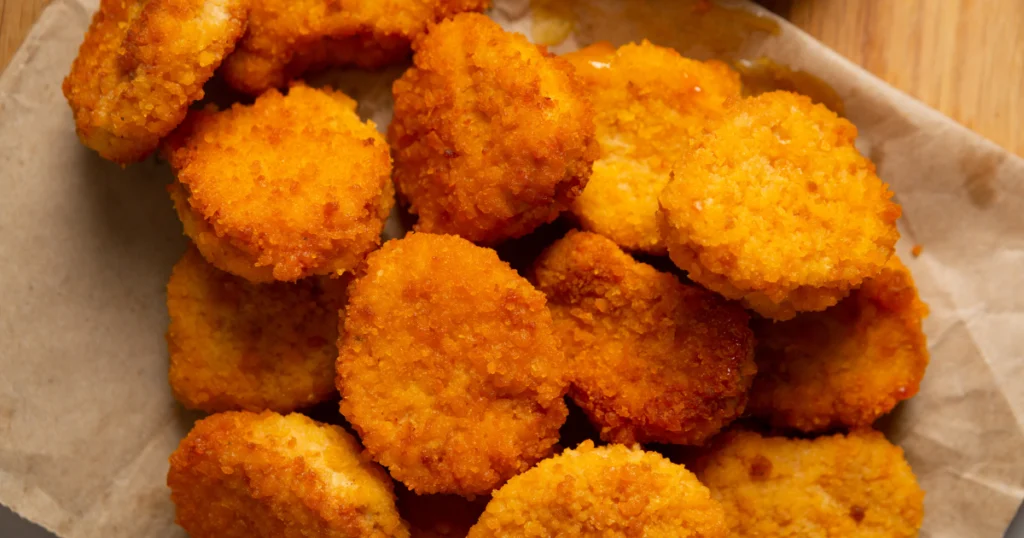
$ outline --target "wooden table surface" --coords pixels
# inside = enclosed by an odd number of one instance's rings
[[[826,44],[900,89],[934,107],[1006,148],[1024,157],[1024,0],[762,0],[765,4]],[[5,67],[27,32],[49,0],[0,0],[0,69]]]

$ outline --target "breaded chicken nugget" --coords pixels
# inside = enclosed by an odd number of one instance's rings
[[[182,122],[191,103],[203,97],[203,86],[227,54],[231,52],[246,28],[249,1],[243,0],[102,0],[69,73],[63,83],[63,92],[74,114],[77,132],[83,143],[107,159],[124,164],[141,160],[157,148],[161,139]]]
[[[359,433],[368,451],[397,478],[418,493],[486,494],[551,453],[567,414],[563,397],[567,390],[564,357],[558,348],[544,296],[497,257],[496,253],[457,237],[417,233],[388,243],[368,257],[366,273],[352,283],[338,362],[338,386],[342,394],[341,411]]]
[[[400,514],[410,527],[412,538],[466,538],[471,527],[476,523],[487,504],[489,497],[478,496],[471,500],[455,495],[419,495],[399,486],[397,493],[397,503]]]
[[[663,234],[673,261],[695,281],[727,297],[740,300],[764,317],[780,320],[790,319],[799,311],[820,311],[836,303],[865,279],[877,275],[891,255],[899,234],[895,225],[901,211],[887,186],[875,174],[874,165],[854,148],[857,130],[851,123],[805,97],[786,92],[771,92],[744,100],[730,110],[713,131],[690,153],[660,197]]]
[[[910,272],[894,255],[879,275],[865,281],[862,287],[835,306],[823,312],[803,313],[785,323],[758,319],[753,323],[758,344],[756,355],[759,370],[751,391],[749,413],[769,419],[774,426],[812,432],[837,427],[867,427],[901,401],[916,395],[929,360],[926,339],[920,326],[928,307],[919,300]]]
[[[634,260],[609,239],[592,233],[573,231],[550,247],[536,262],[533,277],[539,289],[547,294],[555,328],[570,364],[571,397],[586,412],[605,441],[628,444],[652,442],[700,444],[742,414],[755,372],[754,340],[744,308],[702,288],[684,285],[676,277]]]
[[[181,128],[169,140],[167,153],[178,180],[169,188],[184,229],[208,261],[219,268],[254,282],[292,281],[313,275],[340,275],[355,268],[371,250],[379,246],[381,230],[393,204],[393,186],[390,179],[391,165],[387,144],[372,122],[362,122],[355,113],[356,103],[339,91],[313,89],[300,84],[292,87],[286,96],[272,89],[250,106],[236,105],[225,111],[203,110],[192,113]]]
[[[327,67],[353,65],[365,68],[375,68],[405,60],[410,54],[410,43],[425,31],[428,25],[461,12],[483,10],[490,4],[489,0],[254,0],[247,32],[235,52],[225,60],[222,72],[227,82],[238,90],[256,95],[271,87],[282,87],[290,81],[308,71]]]
[[[281,415],[268,411],[261,414],[246,412],[226,412],[200,420],[171,456],[167,481],[176,509],[176,521],[194,538],[303,538],[313,536],[329,538],[409,537],[409,532],[396,510],[392,484],[384,470],[362,455],[358,442],[340,427],[318,423],[300,414]]]
[[[175,266],[167,287],[167,304],[170,320],[167,338],[170,357],[170,384],[177,399],[187,407],[210,412],[237,410],[290,412],[328,399],[336,395],[334,380],[339,313],[344,306],[344,280],[315,277],[294,283],[254,284],[214,268],[192,247]]]
[[[601,148],[600,158],[594,163],[590,181],[572,206],[572,211],[585,229],[602,234],[628,250],[660,254],[667,253],[657,225],[658,196],[669,181],[672,172],[704,129],[709,119],[721,116],[727,104],[740,98],[740,76],[721,61],[702,62],[685,58],[674,50],[657,46],[645,41],[640,44],[628,44],[614,51],[604,42],[564,56],[574,64],[587,87],[594,105],[597,138]]]
[[[723,510],[691,472],[656,453],[614,445],[596,448],[591,441],[585,441],[576,449],[543,461],[534,468],[512,479],[495,493],[480,520],[470,531],[469,538],[481,538],[505,536],[530,537],[566,536],[580,537],[718,538],[727,536]]]
[[[493,244],[527,234],[568,208],[587,182],[598,148],[594,135],[593,112],[582,85],[568,61],[552,57],[519,34],[508,33],[482,14],[462,14],[431,28],[428,34],[415,43],[414,67],[393,84],[394,116],[388,132],[395,159],[395,181],[411,212],[420,216],[414,228],[419,231],[456,234],[481,244]]]
[[[714,442],[715,447],[697,462],[695,469],[702,482],[710,488],[713,496],[724,506],[731,536],[754,538],[909,538],[917,536],[923,517],[923,493],[901,449],[888,441],[879,432],[867,430],[809,440],[766,437],[750,432],[729,432]]]

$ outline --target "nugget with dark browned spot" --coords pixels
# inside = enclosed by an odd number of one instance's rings
[[[605,441],[628,444],[650,442],[700,444],[743,413],[754,372],[754,340],[744,308],[702,288],[683,284],[676,277],[633,259],[608,238],[591,233],[573,231],[550,247],[538,259],[534,267],[534,279],[539,289],[547,294],[556,330],[570,364],[571,396],[588,415]]]
[[[462,14],[435,26],[414,44],[414,66],[393,84],[394,116],[388,135],[395,159],[395,184],[417,218],[416,231],[456,234],[477,243],[491,245],[527,234],[565,211],[587,183],[598,148],[594,133],[593,111],[584,88],[569,62],[548,54],[519,34],[509,33],[482,14]]]
[[[416,233],[390,242],[368,257],[366,273],[351,284],[338,362],[338,388],[342,392],[341,411],[359,433],[369,453],[416,493],[485,494],[550,454],[568,412],[563,399],[567,386],[564,357],[558,346],[544,296],[490,250],[458,237]]]

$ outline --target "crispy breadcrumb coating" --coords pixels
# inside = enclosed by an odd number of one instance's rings
[[[673,261],[695,281],[730,298],[739,299],[761,315],[778,320],[790,319],[799,311],[820,311],[836,303],[865,279],[878,274],[891,255],[899,234],[895,226],[901,208],[891,200],[892,192],[875,174],[874,165],[853,147],[858,130],[851,123],[805,97],[786,92],[771,92],[740,101],[686,159],[660,197],[662,230]]]
[[[867,427],[901,401],[916,395],[929,360],[926,339],[921,326],[922,318],[927,315],[927,307],[919,298],[909,271],[894,255],[879,275],[865,281],[862,287],[835,306],[823,312],[803,313],[785,323],[756,319],[753,325],[758,343],[756,357],[759,371],[752,388],[748,410],[753,415],[766,418],[776,427],[798,429],[809,432],[839,427]]]
[[[657,225],[658,196],[668,183],[672,172],[700,135],[710,119],[720,117],[728,104],[741,97],[739,75],[720,61],[701,62],[682,57],[675,50],[657,46],[645,41],[640,44],[628,44],[615,51],[606,43],[599,43],[565,56],[575,66],[594,103],[597,138],[601,148],[600,158],[594,163],[590,180],[571,208],[585,229],[605,235],[627,250],[661,254],[667,253]]]
[[[108,160],[124,164],[142,160],[157,148],[161,139],[183,121],[190,104],[204,96],[203,86],[245,31],[250,2],[243,0],[102,0],[69,73],[63,83],[63,92],[74,114],[78,134],[82,142]]]
[[[171,456],[167,482],[177,511],[176,520],[193,538],[362,538],[409,537],[409,532],[396,510],[391,481],[384,470],[362,455],[358,442],[340,427],[318,423],[300,414],[281,415],[268,411],[261,414],[246,412],[230,412],[213,415],[198,422]]]
[[[731,536],[754,538],[909,538],[917,536],[923,517],[923,493],[900,448],[892,444],[879,432],[867,430],[808,440],[766,437],[750,432],[730,432],[715,441],[715,447],[697,462],[695,469],[702,482],[710,488],[713,496],[724,506]]]
[[[338,386],[342,393],[341,411],[359,433],[368,451],[397,478],[418,493],[485,494],[550,454],[567,414],[563,397],[567,390],[564,357],[557,345],[544,296],[497,257],[496,253],[457,237],[417,233],[389,242],[368,257],[366,273],[352,283],[338,362]]]
[[[512,479],[495,493],[480,520],[470,531],[469,538],[481,538],[505,536],[530,537],[569,536],[577,537],[724,538],[726,534],[723,509],[691,472],[655,453],[618,445],[595,448],[591,441],[586,441],[577,448],[543,461],[534,468]]]
[[[496,244],[506,239],[523,236],[568,208],[587,182],[598,148],[594,135],[593,112],[583,86],[568,61],[551,56],[519,34],[508,33],[482,14],[462,14],[431,28],[428,34],[415,43],[414,67],[394,83],[394,117],[388,131],[395,162],[396,187],[409,203],[409,211],[419,216],[416,231],[457,234],[479,244]]]
[[[400,514],[410,527],[412,538],[466,538],[471,527],[476,523],[487,504],[489,497],[477,496],[472,500],[455,495],[419,495],[399,487],[397,493],[397,503]]]
[[[291,281],[314,275],[340,275],[354,269],[370,251],[379,246],[381,230],[393,204],[393,186],[390,179],[391,163],[386,143],[372,122],[362,122],[355,113],[356,103],[339,91],[313,89],[301,84],[291,87],[287,96],[271,89],[250,106],[236,105],[227,111],[196,110],[169,140],[167,153],[178,180],[169,188],[185,230],[203,254],[214,266],[254,282]]]
[[[749,317],[742,307],[701,288],[682,284],[674,275],[663,273],[646,264],[637,262],[610,240],[593,233],[572,231],[539,256],[534,269],[535,284],[547,295],[555,327],[570,364],[571,397],[586,412],[604,440],[624,444],[655,442],[686,444],[700,444],[742,414],[755,372],[753,334],[748,326]]]
[[[352,65],[365,68],[377,68],[409,58],[411,41],[426,31],[428,25],[461,12],[483,10],[490,4],[489,0],[254,0],[248,30],[235,53],[226,59],[222,73],[227,82],[238,90],[256,95],[271,87],[282,87],[290,81],[308,71],[334,66]]]
[[[237,410],[291,412],[336,397],[334,381],[339,312],[344,306],[344,280],[315,277],[294,283],[255,284],[221,271],[206,262],[194,247],[190,247],[174,268],[167,287],[167,304],[170,320],[167,338],[170,357],[169,380],[176,398],[187,407],[210,412]]]

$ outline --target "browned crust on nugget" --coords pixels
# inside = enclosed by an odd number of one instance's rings
[[[756,357],[758,368],[748,409],[751,414],[769,419],[774,426],[812,432],[838,427],[867,427],[901,401],[916,395],[929,360],[926,339],[922,329],[922,319],[927,313],[927,307],[919,298],[909,271],[894,255],[879,275],[870,279],[837,305],[823,312],[803,313],[788,321],[756,320],[753,325],[758,343]]]
[[[362,455],[358,442],[340,427],[318,423],[298,414],[283,416],[269,411],[261,414],[246,412],[226,412],[200,420],[171,456],[167,481],[176,510],[176,521],[194,538],[305,538],[311,536],[330,538],[403,538],[410,536],[395,507],[391,482],[384,470]]]
[[[586,184],[598,149],[594,136],[593,111],[581,83],[569,62],[550,56],[519,34],[508,33],[482,14],[462,14],[431,28],[428,34],[415,43],[415,66],[393,85],[394,115],[388,134],[395,159],[395,184],[417,218],[416,231],[457,234],[479,244],[494,244],[529,233],[541,224],[552,221],[573,201]]]
[[[251,106],[236,105],[225,111],[205,110],[192,112],[184,125],[167,141],[167,153],[178,180],[169,188],[184,229],[207,259],[218,268],[255,282],[290,281],[315,275],[339,275],[353,270],[380,242],[380,235],[393,203],[390,159],[386,143],[371,121],[363,123],[355,113],[356,103],[339,91],[312,89],[301,84],[293,86],[286,97],[275,90],[268,91]]]
[[[415,233],[400,240],[390,241],[368,257],[366,273],[352,283],[338,362],[338,386],[342,393],[341,411],[359,433],[370,455],[388,468],[393,476],[418,493],[485,494],[550,454],[568,413],[563,398],[567,388],[563,355],[558,348],[544,296],[497,257],[496,253],[457,237]]]
[[[761,315],[780,320],[790,319],[799,311],[820,311],[836,303],[866,279],[878,274],[892,253],[899,234],[895,225],[901,208],[891,200],[892,192],[876,175],[874,165],[853,147],[857,132],[853,124],[806,97],[786,92],[773,92],[746,99],[733,107],[688,156],[660,197],[662,231],[672,260],[695,281],[730,298],[739,299]]]
[[[596,449],[589,439],[574,450],[567,450],[560,455],[543,461],[527,472],[514,478],[497,491],[478,522],[469,533],[469,538],[570,536],[585,538],[647,537],[652,538],[725,538],[726,532],[723,509],[691,472],[655,453],[613,444]]]
[[[159,141],[182,122],[191,103],[203,97],[203,86],[227,54],[231,52],[246,28],[249,4],[242,0],[102,0],[69,73],[63,83],[63,91],[73,111],[78,134],[83,143],[107,159],[124,164],[141,160],[157,148]]]
[[[343,0],[339,3],[322,0],[255,0],[248,32],[239,44],[237,51],[226,59],[222,73],[229,84],[241,91],[256,95],[269,88],[285,86],[289,81],[309,71],[335,66],[355,66],[372,69],[406,60],[410,55],[412,41],[424,32],[429,24],[465,11],[481,11],[491,4],[488,0]]]
[[[682,284],[674,275],[663,273],[630,257],[609,239],[592,233],[572,231],[539,257],[533,270],[538,288],[547,294],[556,330],[570,363],[571,397],[586,412],[604,440],[617,443],[653,442],[700,444],[743,413],[754,372],[754,340],[744,308],[703,289]]]
[[[334,381],[339,310],[344,307],[344,280],[319,277],[288,283],[255,284],[217,269],[204,260],[194,247],[190,247],[175,266],[167,287],[167,304],[170,321],[167,337],[170,359],[169,380],[175,397],[187,407],[210,412],[233,410],[261,411],[266,409],[287,413],[337,396]]]
[[[639,44],[627,44],[614,51],[604,42],[564,56],[575,65],[594,105],[597,138],[601,147],[600,158],[594,162],[593,172],[587,186],[573,204],[572,211],[584,228],[608,237],[627,250],[663,255],[668,254],[657,224],[658,196],[668,183],[673,171],[702,134],[707,123],[721,115],[729,104],[741,97],[739,75],[725,64],[714,60],[703,62],[682,57],[677,51],[643,42]]]
[[[900,448],[892,444],[879,432],[868,430],[807,440],[766,437],[750,432],[730,432],[715,441],[715,448],[699,460],[695,467],[697,475],[724,507],[731,536],[758,538],[791,538],[870,537],[912,538],[917,536],[923,519],[923,493]]]

